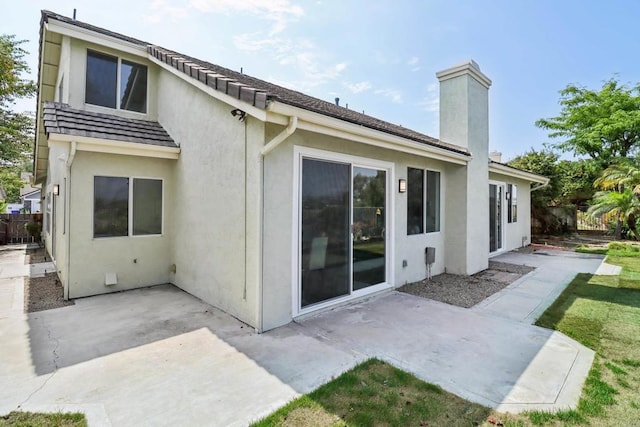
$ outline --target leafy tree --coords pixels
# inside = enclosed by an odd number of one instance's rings
[[[532,207],[545,208],[556,201],[560,192],[560,184],[557,172],[557,163],[559,156],[555,153],[549,150],[545,150],[537,151],[532,148],[531,150],[522,155],[518,156],[507,163],[511,166],[548,177],[550,180],[549,185],[541,189],[531,193],[531,201]]]
[[[551,145],[565,152],[571,152],[579,156],[587,156],[597,161],[603,169],[613,162],[615,158],[632,156],[637,153],[640,143],[640,85],[632,86],[622,85],[613,78],[604,82],[601,90],[593,90],[570,84],[560,92],[560,103],[562,110],[559,116],[535,121],[538,127],[548,130],[550,138],[562,138],[563,140]]]
[[[615,233],[615,238],[620,240],[623,221],[626,222],[628,228],[633,234],[636,240],[640,239],[636,226],[636,221],[640,214],[640,201],[630,188],[620,191],[600,191],[596,193],[593,199],[593,203],[589,208],[588,213],[593,216],[599,216],[606,213],[613,213],[617,219]]]
[[[6,193],[6,202],[11,203],[20,203],[20,189],[23,187],[24,183],[20,178],[20,172],[16,168],[10,167],[2,167],[0,170],[0,182],[4,189]]]
[[[561,204],[568,204],[581,205],[591,200],[594,194],[594,180],[596,180],[602,171],[601,167],[594,161],[590,159],[575,160],[577,161],[561,160],[556,164],[556,175],[558,183],[558,188],[557,201]]]
[[[17,98],[29,97],[35,95],[36,89],[34,82],[23,78],[23,73],[28,73],[29,69],[25,57],[27,52],[20,47],[25,41],[16,40],[14,35],[0,35],[0,183],[6,189],[8,202],[15,202],[19,201],[20,177],[20,172],[28,169],[31,162],[34,127],[34,119],[31,114],[15,112],[11,109]]]

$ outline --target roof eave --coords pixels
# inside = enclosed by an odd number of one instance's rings
[[[44,24],[47,30],[81,40],[107,47],[141,57],[146,57],[146,45],[131,42],[115,37],[100,33],[96,31],[58,20],[50,16]]]
[[[267,118],[270,123],[287,124],[287,117],[298,116],[298,129],[320,133],[397,151],[424,157],[432,158],[455,164],[466,165],[472,158],[471,154],[459,152],[442,147],[416,141],[342,120],[277,101],[271,101],[267,108],[269,114]]]
[[[50,133],[48,137],[49,144],[76,142],[78,151],[85,151],[102,153],[157,158],[178,160],[181,151],[179,147],[170,147],[116,140],[55,133]]]
[[[529,182],[533,183],[537,183],[547,185],[549,182],[549,178],[544,176],[516,168],[496,162],[490,160],[489,167],[489,172],[496,173],[529,181]]]

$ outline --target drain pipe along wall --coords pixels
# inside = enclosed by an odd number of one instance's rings
[[[264,171],[264,159],[266,155],[272,151],[296,131],[298,124],[298,116],[290,116],[288,124],[286,128],[267,143],[261,151],[260,162],[261,189],[260,192],[260,243],[261,241],[259,266],[260,272],[260,282],[258,285],[258,324],[257,333],[263,333],[263,310],[264,304],[263,285],[263,281],[264,235],[263,229],[264,225],[264,184],[265,180]]]

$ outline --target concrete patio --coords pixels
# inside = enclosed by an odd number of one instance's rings
[[[593,352],[560,334],[528,324],[557,296],[577,272],[595,272],[601,264],[601,257],[506,253],[498,261],[531,265],[539,268],[472,309],[463,309],[401,293],[393,292],[326,312],[260,335],[237,320],[170,285],[75,300],[74,306],[28,314],[22,313],[24,275],[42,273],[43,267],[24,267],[24,247],[0,250],[0,415],[15,409],[43,411],[61,410],[86,412],[91,426],[112,425],[246,425],[301,394],[310,391],[368,357],[379,357],[468,399],[502,410],[557,409],[575,405],[593,358]]]

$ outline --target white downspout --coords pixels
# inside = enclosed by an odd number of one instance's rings
[[[264,332],[263,311],[264,303],[263,298],[264,294],[263,289],[263,269],[264,247],[264,188],[265,184],[264,175],[264,157],[296,131],[298,123],[298,116],[290,116],[288,126],[281,132],[268,142],[262,149],[260,153],[260,174],[261,178],[260,201],[260,242],[259,265],[260,278],[258,288],[258,323],[257,332],[260,333]]]
[[[531,192],[544,188],[548,186],[550,182],[550,180],[545,183],[535,187],[530,190]]]
[[[289,119],[289,123],[287,127],[264,146],[261,152],[262,157],[266,156],[270,152],[274,149],[281,143],[294,133],[297,128],[298,120],[298,116],[291,116]]]
[[[69,300],[70,274],[70,226],[71,222],[70,218],[71,214],[70,203],[71,171],[71,166],[75,157],[77,149],[77,142],[72,140],[68,159],[66,162],[66,172],[65,204],[66,222],[65,226],[66,240],[66,249],[67,285],[64,290],[64,299]]]

